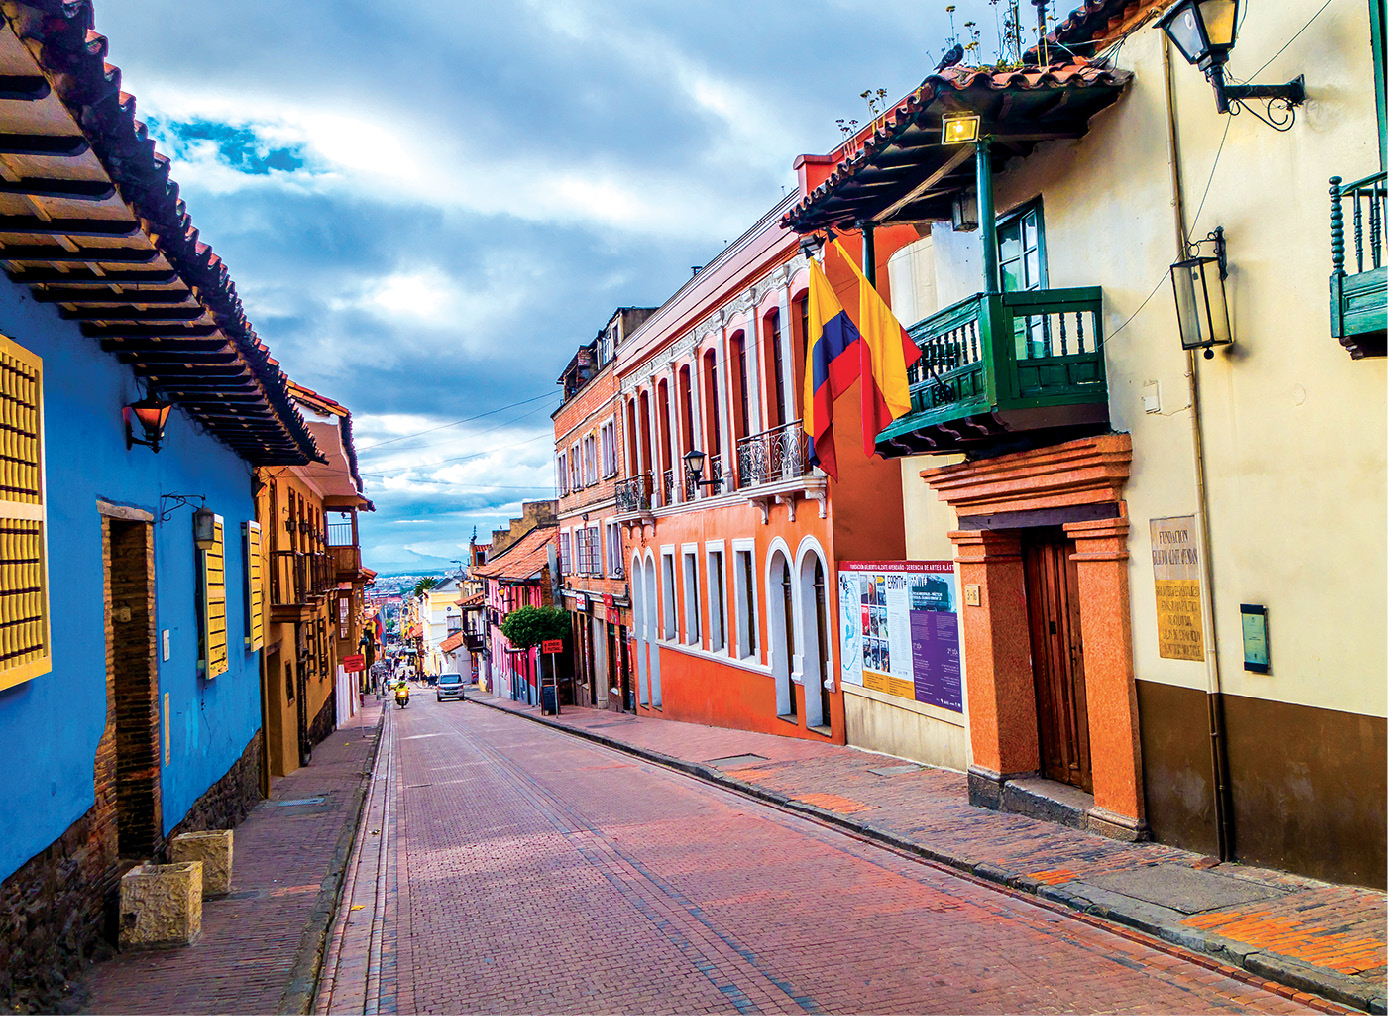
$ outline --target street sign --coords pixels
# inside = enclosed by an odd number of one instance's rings
[[[341,662],[345,671],[349,673],[358,673],[363,672],[366,668],[366,660],[364,655],[358,654],[344,657]]]
[[[563,643],[562,639],[555,639],[553,640],[546,640],[542,642],[541,651],[545,653],[558,653],[563,651]]]

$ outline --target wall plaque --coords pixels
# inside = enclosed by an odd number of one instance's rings
[[[1160,657],[1170,659],[1200,661],[1204,659],[1205,647],[1203,635],[1200,554],[1197,525],[1194,515],[1151,520],[1151,541]]]

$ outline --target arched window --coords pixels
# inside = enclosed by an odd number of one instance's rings
[[[792,673],[796,639],[793,577],[788,557],[782,549],[772,550],[768,563],[766,598],[768,624],[769,658],[776,690],[776,709],[779,717],[798,723],[798,704]]]

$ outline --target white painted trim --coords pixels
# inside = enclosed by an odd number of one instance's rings
[[[765,666],[733,658],[725,654],[713,652],[697,647],[662,639],[657,642],[658,648],[679,652],[685,655],[728,666],[765,677],[772,677],[771,671]]]

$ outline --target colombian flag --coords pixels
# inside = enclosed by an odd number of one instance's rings
[[[810,461],[836,479],[837,471],[832,429],[834,400],[859,378],[864,452],[869,457],[874,454],[876,434],[911,409],[906,369],[922,355],[870,282],[836,242],[832,245],[857,277],[859,290],[859,324],[855,324],[844,311],[820,265],[812,259],[808,304],[808,346],[806,360],[803,426],[810,440]]]

